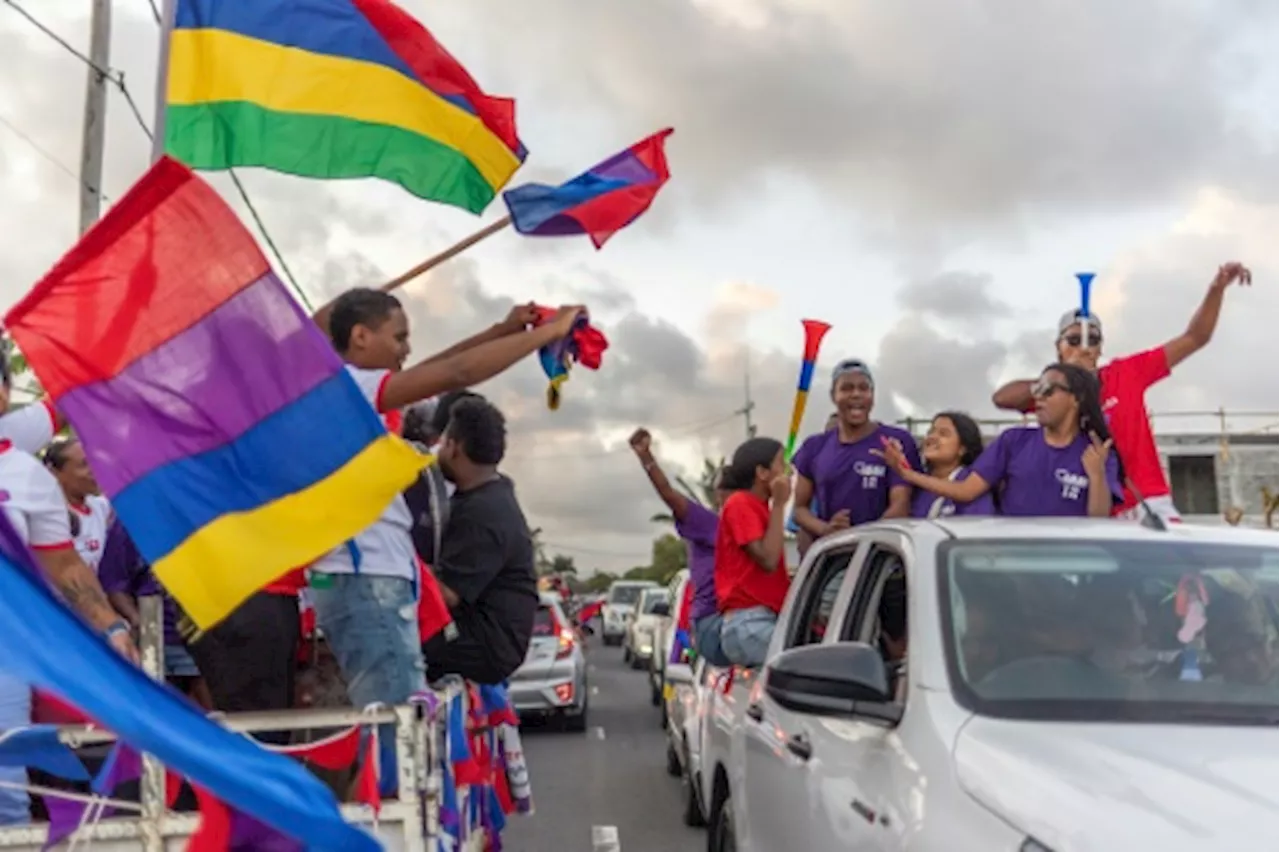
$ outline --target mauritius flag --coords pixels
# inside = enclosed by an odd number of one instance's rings
[[[668,127],[594,166],[576,177],[557,187],[540,184],[525,184],[502,193],[514,227],[521,234],[536,236],[562,236],[588,234],[598,250],[616,232],[630,224],[646,211],[669,176],[664,147],[665,140],[673,131]]]

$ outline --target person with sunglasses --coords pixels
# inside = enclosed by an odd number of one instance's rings
[[[1168,523],[1181,520],[1161,463],[1146,411],[1145,394],[1149,387],[1169,376],[1172,369],[1208,344],[1216,329],[1225,292],[1232,284],[1251,285],[1251,271],[1236,261],[1220,266],[1207,294],[1184,332],[1160,346],[1137,354],[1115,359],[1099,368],[1103,342],[1103,327],[1096,316],[1082,317],[1075,311],[1065,313],[1059,322],[1057,344],[1058,360],[1094,372],[1100,381],[1102,409],[1115,439],[1115,450],[1128,474],[1123,501],[1116,509],[1117,516],[1139,521],[1144,515],[1141,502]],[[1031,380],[1018,380],[1002,386],[993,396],[993,403],[1000,409],[1027,412],[1034,410]]]
[[[890,517],[906,517],[910,514],[911,487],[894,468],[888,468],[876,454],[885,440],[896,440],[915,469],[921,466],[915,439],[906,430],[881,423],[871,418],[875,400],[875,383],[869,368],[862,360],[850,359],[838,363],[832,373],[830,394],[836,408],[837,422],[834,429],[812,436],[805,440],[792,462],[796,473],[794,516],[796,524],[815,539],[854,525]],[[811,504],[816,496],[818,512]]]
[[[1061,363],[1047,366],[1033,390],[1038,426],[1004,430],[979,456],[964,479],[956,481],[922,473],[904,451],[901,443],[886,438],[879,454],[907,483],[958,503],[970,503],[996,490],[1002,516],[1073,516],[1108,517],[1123,498],[1121,486],[1121,466],[1112,451],[1112,439],[1099,404],[1097,378],[1081,367]]]

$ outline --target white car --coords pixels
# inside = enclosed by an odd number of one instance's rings
[[[668,614],[657,618],[654,633],[654,651],[649,664],[649,675],[651,703],[661,709],[660,725],[666,727],[667,709],[664,695],[669,697],[671,681],[689,682],[692,676],[687,658],[673,663],[671,659],[674,652],[679,622],[687,588],[691,581],[689,569],[683,569],[675,574],[667,586],[669,607]]]
[[[1111,520],[950,518],[943,520],[878,522],[826,538],[813,547],[793,582],[763,669],[718,679],[702,722],[701,779],[711,827],[710,850],[818,850],[1073,852],[1256,850],[1279,848],[1277,652],[1277,537],[1274,533],[1178,525],[1163,531]]]
[[[656,634],[661,621],[670,614],[670,603],[668,590],[664,587],[656,587],[644,589],[629,619],[623,645],[624,662],[630,664],[633,669],[647,669],[656,647]]]
[[[633,612],[643,590],[657,587],[656,582],[623,580],[614,582],[609,588],[601,613],[601,635],[603,644],[613,646],[622,644],[627,631],[628,618]]]

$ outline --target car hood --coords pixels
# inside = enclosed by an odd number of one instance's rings
[[[1276,848],[1279,844],[1277,779],[1280,734],[1276,728],[1116,724],[1016,722],[976,717],[960,731],[954,754],[960,786],[991,811],[1056,852],[1097,852],[1121,849],[1159,849],[1165,852],[1201,852],[1206,849]]]

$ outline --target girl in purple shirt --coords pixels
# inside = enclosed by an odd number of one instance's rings
[[[1111,452],[1112,440],[1099,404],[1097,379],[1079,367],[1056,363],[1045,369],[1034,388],[1038,426],[1006,430],[980,455],[963,481],[953,481],[916,472],[897,443],[886,440],[883,456],[910,484],[959,503],[968,503],[998,488],[1001,514],[1008,516],[1079,516],[1108,517],[1122,500],[1121,473],[1117,457]]]
[[[959,412],[948,411],[936,414],[923,442],[922,457],[926,473],[933,477],[959,483],[968,477],[970,467],[983,453],[983,442],[979,426],[970,416]],[[929,519],[954,515],[996,515],[992,494],[987,493],[968,503],[960,503],[922,488],[917,488],[912,496],[911,517]]]

